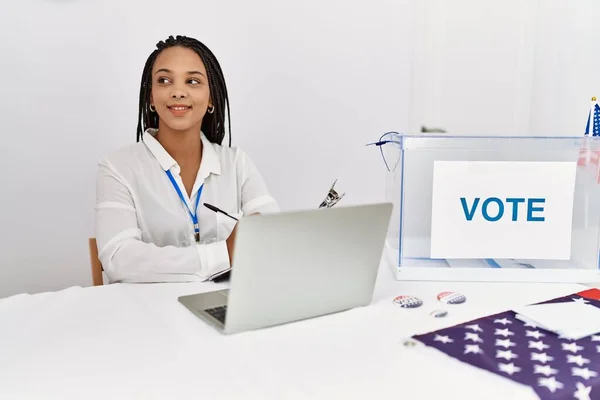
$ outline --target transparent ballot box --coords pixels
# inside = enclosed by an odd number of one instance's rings
[[[600,230],[600,188],[599,169],[600,137],[497,137],[385,134],[377,144],[385,162],[386,172],[386,200],[393,203],[394,209],[386,240],[384,255],[399,280],[477,281],[600,282],[599,256]]]

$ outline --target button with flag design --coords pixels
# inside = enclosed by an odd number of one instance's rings
[[[441,318],[447,316],[448,312],[445,310],[434,310],[429,314],[435,318]]]
[[[459,293],[453,292],[442,292],[437,295],[438,300],[443,303],[448,304],[460,304],[465,302],[467,298],[463,295]]]
[[[420,299],[414,296],[406,295],[401,295],[394,298],[393,303],[403,308],[415,308],[419,307],[424,303]]]

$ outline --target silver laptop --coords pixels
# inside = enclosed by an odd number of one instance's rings
[[[227,334],[263,328],[338,312],[369,304],[371,301],[392,210],[392,203],[328,208],[247,217],[239,221],[232,268],[229,289],[179,297],[179,301],[200,318]]]

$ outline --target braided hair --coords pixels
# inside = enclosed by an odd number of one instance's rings
[[[202,121],[201,129],[209,141],[221,145],[225,135],[225,110],[227,110],[227,118],[229,122],[229,144],[231,148],[231,125],[229,109],[229,103],[226,85],[223,73],[216,57],[204,44],[193,38],[179,35],[175,37],[171,36],[165,41],[158,42],[156,48],[150,55],[146,62],[142,75],[139,102],[139,110],[136,141],[141,141],[144,132],[149,128],[158,128],[158,114],[150,109],[150,101],[152,85],[152,69],[158,55],[167,48],[178,46],[190,49],[197,53],[205,65],[211,98],[214,108],[214,113],[206,113]]]

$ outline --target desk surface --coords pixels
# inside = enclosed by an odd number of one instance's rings
[[[458,362],[434,350],[422,346],[404,347],[404,338],[529,303],[581,291],[585,286],[572,284],[396,282],[387,268],[381,268],[372,305],[325,317],[224,337],[176,302],[179,295],[222,289],[226,284],[209,283],[132,285],[118,284],[87,288],[76,287],[58,292],[15,296],[0,300],[0,398],[79,399],[183,399],[187,398],[297,399],[345,398],[384,399],[458,398],[480,400],[484,392],[489,399],[536,399],[533,391],[505,379]],[[446,306],[449,316],[439,319],[431,317],[429,312],[442,307],[435,296],[444,290],[458,291],[468,296],[467,304]],[[424,300],[424,305],[415,309],[403,309],[393,304],[392,299],[399,294],[413,294]]]

